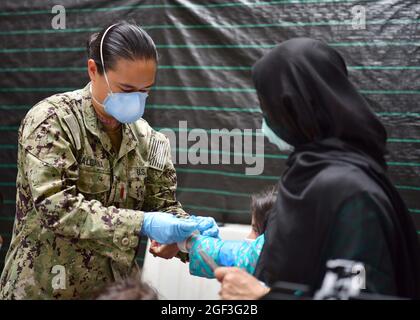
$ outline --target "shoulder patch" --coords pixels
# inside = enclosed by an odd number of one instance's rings
[[[159,171],[163,171],[167,160],[168,154],[167,142],[165,140],[159,139],[155,136],[157,135],[152,135],[150,142],[149,151],[149,157],[148,161],[149,163],[149,167],[159,170]]]

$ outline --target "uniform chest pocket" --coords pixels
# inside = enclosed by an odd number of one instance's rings
[[[146,187],[145,184],[145,178],[147,173],[147,169],[144,167],[131,167],[133,168],[129,168],[128,185],[128,194],[129,196],[138,200],[143,201],[145,194]]]
[[[79,170],[79,178],[77,182],[77,186],[78,190],[84,194],[89,199],[95,199],[105,202],[109,191],[111,187],[111,177],[110,172],[101,171],[100,169],[80,167]]]

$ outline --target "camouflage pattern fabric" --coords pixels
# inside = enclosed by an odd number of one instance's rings
[[[138,272],[139,268],[135,261],[144,211],[163,211],[182,217],[188,216],[176,200],[176,174],[170,155],[169,140],[162,134],[155,131],[142,119],[133,124],[123,124],[123,138],[118,155],[113,150],[111,142],[97,118],[91,102],[89,84],[83,89],[55,95],[45,99],[33,107],[22,121],[19,132],[16,214],[12,241],[6,257],[5,265],[0,281],[0,299],[72,299],[89,298],[107,283]],[[56,279],[60,276],[61,282]]]

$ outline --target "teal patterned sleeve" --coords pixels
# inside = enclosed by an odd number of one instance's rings
[[[199,252],[203,251],[209,255],[219,266],[234,266],[243,269],[253,275],[261,251],[264,243],[264,235],[259,236],[256,240],[252,241],[247,240],[233,241],[227,241],[211,237],[198,235],[191,238],[191,248],[189,252],[190,262],[189,266],[190,274],[197,276],[209,278],[214,278],[214,273],[200,255]]]

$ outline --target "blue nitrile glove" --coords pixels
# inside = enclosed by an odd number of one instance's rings
[[[216,238],[219,238],[219,229],[216,222],[214,218],[210,217],[207,217],[197,216],[192,215],[188,218],[198,223],[198,227],[197,229],[200,233],[200,234],[204,236],[208,236]]]
[[[145,212],[144,219],[141,231],[141,234],[145,235],[161,244],[170,244],[180,242],[189,237],[193,232],[199,228],[199,222],[191,219],[176,218],[175,216],[169,213],[159,212]]]

